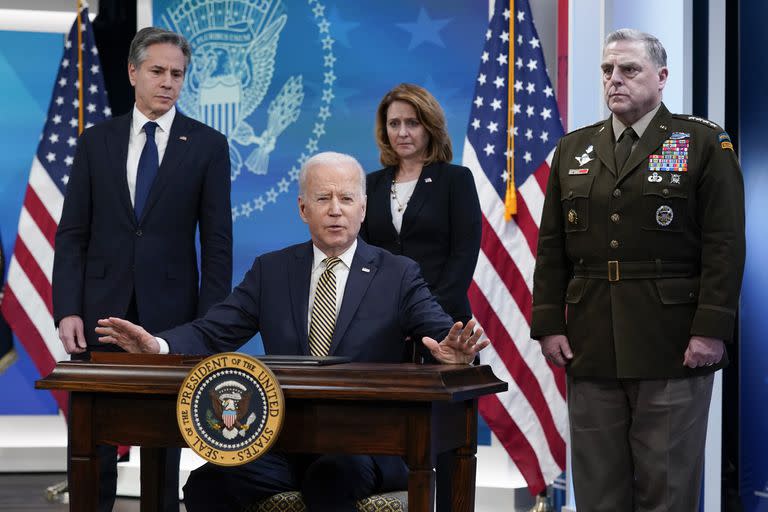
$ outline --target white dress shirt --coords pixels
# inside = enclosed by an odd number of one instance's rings
[[[144,131],[144,125],[151,120],[138,110],[134,104],[132,119],[132,123],[129,136],[127,159],[126,165],[127,173],[127,180],[130,196],[131,204],[135,205],[135,197],[136,183],[139,160],[146,141],[146,135]],[[166,150],[170,134],[171,126],[175,117],[176,110],[174,105],[170,110],[155,120],[158,125],[158,128],[155,133],[155,140],[158,150],[159,164],[161,164]]]
[[[418,181],[418,179],[405,182],[397,182],[393,184],[396,191],[397,199],[390,193],[392,222],[398,235],[401,231],[403,219],[409,201],[412,196]],[[400,208],[402,204],[402,210],[398,211]]]
[[[357,238],[353,243],[345,252],[338,256],[341,262],[333,268],[333,272],[336,278],[336,316],[339,313],[343,296],[350,270],[352,261],[357,247]],[[314,256],[311,275],[308,302],[307,333],[309,330],[309,326],[315,293],[319,279],[326,267],[323,260],[327,258],[325,254],[313,244],[313,252]]]

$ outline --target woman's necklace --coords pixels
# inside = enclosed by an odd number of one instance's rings
[[[397,193],[397,181],[396,176],[393,179],[391,187],[391,197],[395,202],[397,206],[397,212],[401,214],[406,207],[413,193],[409,194],[407,198],[402,202],[400,200]]]

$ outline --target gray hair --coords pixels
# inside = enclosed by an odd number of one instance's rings
[[[631,41],[640,42],[644,44],[649,59],[655,64],[657,68],[667,67],[667,53],[661,42],[657,38],[651,34],[634,29],[626,28],[622,28],[608,34],[605,39],[604,48],[611,43],[619,41]]]
[[[358,171],[359,175],[361,198],[366,197],[366,175],[360,163],[351,155],[330,151],[316,154],[304,162],[302,166],[298,177],[299,185],[299,197],[305,197],[307,176],[308,171],[311,167],[319,165],[334,166],[338,166],[342,164],[348,164]]]
[[[171,44],[179,48],[182,52],[185,58],[185,71],[188,66],[191,58],[191,49],[189,44],[183,36],[177,33],[156,27],[146,27],[137,32],[130,45],[128,62],[138,69],[147,57],[147,50],[149,46],[156,44]]]

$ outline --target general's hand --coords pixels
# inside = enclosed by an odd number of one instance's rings
[[[541,338],[539,341],[542,353],[547,360],[559,367],[563,367],[567,365],[573,357],[573,353],[570,346],[567,336],[563,335],[549,335]]]
[[[141,327],[130,322],[119,318],[111,317],[107,319],[102,319],[97,322],[99,326],[94,330],[100,335],[99,340],[102,343],[115,344],[127,352],[134,353],[159,353],[160,348],[158,343],[154,336]]]
[[[69,354],[85,352],[87,344],[84,335],[84,327],[82,317],[75,315],[71,315],[65,317],[60,320],[58,328],[58,334],[66,352]]]
[[[477,353],[487,346],[491,342],[487,339],[478,342],[484,331],[480,328],[473,332],[476,323],[474,320],[470,320],[464,328],[462,322],[456,322],[452,327],[446,337],[439,343],[435,340],[429,337],[423,337],[422,342],[428,348],[435,359],[442,363],[451,364],[469,364],[474,360]]]
[[[695,368],[705,366],[711,366],[717,363],[722,359],[724,351],[724,341],[720,339],[716,338],[697,336],[691,336],[689,343],[684,355],[684,366]]]

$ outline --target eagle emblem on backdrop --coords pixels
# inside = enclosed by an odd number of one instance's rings
[[[292,184],[297,181],[300,167],[308,157],[319,150],[319,141],[326,132],[326,124],[332,115],[331,105],[335,97],[336,56],[325,4],[320,0],[289,2],[290,11],[283,0],[155,0],[162,14],[160,25],[184,35],[189,40],[193,54],[178,103],[180,111],[219,130],[229,139],[232,183],[240,179],[239,186],[232,189],[232,221],[252,218],[282,198],[295,196],[288,193]]]
[[[165,23],[186,36],[192,48],[193,55],[178,102],[180,111],[217,129],[229,139],[233,182],[244,168],[255,174],[267,174],[270,153],[274,150],[281,133],[299,118],[304,97],[304,90],[301,75],[289,77],[268,105],[266,127],[258,133],[251,115],[263,102],[272,83],[279,40],[287,19],[280,1],[248,0],[199,0],[180,2],[177,7],[163,16]]]

